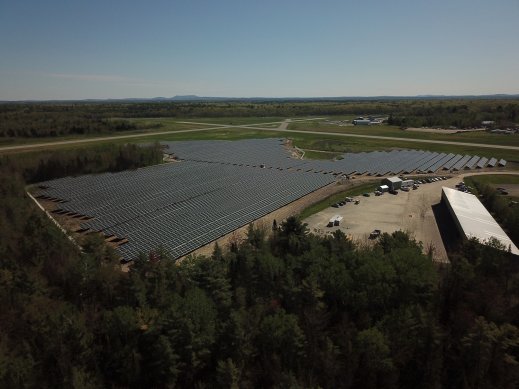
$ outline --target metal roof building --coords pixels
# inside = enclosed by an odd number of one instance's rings
[[[443,186],[442,191],[442,201],[444,201],[456,224],[461,233],[468,238],[476,237],[480,242],[486,242],[492,237],[498,239],[507,249],[510,247],[512,253],[519,256],[519,250],[475,195],[470,194],[449,188]]]

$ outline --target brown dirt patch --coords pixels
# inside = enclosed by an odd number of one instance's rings
[[[269,233],[274,220],[279,224],[284,220],[290,216],[298,214],[311,205],[316,203],[327,197],[339,192],[344,191],[354,186],[355,181],[342,184],[332,183],[293,202],[284,207],[272,212],[253,222],[256,227],[262,228]],[[231,242],[239,242],[244,239],[248,226],[248,224],[224,236],[201,247],[184,257],[181,257],[179,260],[191,255],[211,255],[216,241],[221,248],[228,249]],[[360,183],[361,179],[356,181]]]

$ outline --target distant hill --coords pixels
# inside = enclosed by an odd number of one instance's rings
[[[519,99],[519,94],[492,94],[488,95],[426,95],[404,96],[350,96],[328,97],[215,97],[191,95],[178,95],[171,97],[133,98],[109,99],[91,99],[69,100],[34,100],[0,101],[0,103],[29,103],[33,102],[42,103],[69,102],[83,102],[87,103],[98,102],[119,102],[123,103],[148,102],[296,102],[351,101],[371,101],[375,100],[379,101],[390,100],[432,100],[455,99]]]

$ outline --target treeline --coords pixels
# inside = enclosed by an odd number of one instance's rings
[[[98,112],[92,107],[87,108],[80,105],[50,105],[52,104],[41,105],[33,104],[9,105],[0,105],[0,137],[53,137],[78,134],[82,135],[108,133],[134,130],[138,128],[135,124],[125,120],[113,120],[108,116],[104,116],[102,112]]]
[[[478,181],[476,177],[472,177],[471,180],[476,188],[478,193],[481,195],[481,199],[486,208],[493,213],[503,227],[508,233],[511,241],[519,243],[519,205],[513,203],[504,196],[499,193],[495,188],[488,184]]]
[[[159,143],[142,146],[132,144],[119,145],[109,144],[93,148],[77,149],[48,152],[38,152],[37,156],[33,153],[22,154],[14,156],[6,156],[0,157],[0,167],[4,172],[11,171],[13,175],[20,175],[27,184],[62,177],[83,174],[98,173],[110,171],[112,172],[132,169],[157,164],[162,161],[163,152]]]
[[[131,103],[48,103],[0,104],[0,137],[46,137],[76,134],[95,134],[139,129],[138,125],[123,118],[169,117],[188,118],[211,117],[282,117],[316,115],[390,115],[389,124],[406,127],[437,126],[455,126],[461,128],[481,126],[481,121],[488,120],[495,121],[498,126],[514,125],[519,119],[519,102],[515,100],[392,100],[291,102],[264,102],[260,103],[240,102],[157,102]]]
[[[0,387],[83,388],[112,387],[206,387],[239,388],[276,387],[368,388],[512,388],[519,385],[519,277],[517,261],[507,253],[469,241],[454,257],[451,269],[436,269],[419,244],[402,231],[383,235],[373,248],[350,242],[341,232],[325,237],[313,236],[296,218],[290,218],[269,230],[250,226],[244,239],[223,250],[216,245],[211,258],[188,259],[176,265],[161,248],[136,260],[129,273],[122,273],[113,251],[105,247],[101,240],[92,235],[81,252],[25,197],[22,165],[13,160],[0,166],[0,306]]]
[[[499,127],[516,126],[519,119],[519,103],[515,101],[485,100],[467,101],[461,100],[459,101],[414,101],[409,104],[401,104],[388,112],[391,114],[387,124],[405,127],[433,127],[437,126],[442,127],[446,127],[453,126],[459,128],[480,128],[482,125],[482,121],[495,121],[493,127]]]

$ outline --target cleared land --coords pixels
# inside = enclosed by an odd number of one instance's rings
[[[334,182],[334,176],[292,169],[291,165],[303,163],[299,160],[291,159],[289,152],[279,139],[264,141],[222,142],[179,142],[171,146],[175,154],[191,156],[194,160],[158,165],[132,171],[75,177],[70,177],[44,182],[36,186],[35,197],[58,205],[51,210],[56,215],[69,217],[80,223],[74,226],[74,231],[81,234],[101,232],[110,243],[118,242],[117,250],[125,260],[133,259],[141,252],[146,252],[163,247],[175,258],[181,257],[206,244]],[[228,162],[227,157],[235,158],[236,163]]]
[[[487,182],[496,185],[504,185],[512,191],[519,188],[519,172],[510,172],[505,174],[473,173],[464,173],[453,176],[449,179],[421,185],[419,189],[406,192],[399,191],[397,195],[385,194],[381,196],[374,196],[372,192],[370,197],[357,196],[360,204],[349,203],[339,208],[330,207],[330,205],[354,193],[358,193],[363,189],[375,186],[375,183],[363,184],[359,188],[336,194],[329,199],[314,205],[303,211],[303,216],[310,215],[302,220],[308,224],[311,232],[319,234],[328,234],[339,228],[348,236],[365,244],[372,244],[373,240],[369,240],[369,235],[373,230],[378,229],[389,233],[399,230],[409,231],[417,240],[423,242],[425,252],[432,246],[434,250],[433,258],[439,262],[447,262],[447,255],[440,229],[448,229],[449,226],[441,225],[442,221],[437,219],[433,208],[441,201],[441,186],[454,188],[457,183],[465,178]],[[340,215],[344,218],[339,227],[325,227],[334,215]]]
[[[372,231],[376,229],[389,233],[400,230],[408,231],[419,241],[423,242],[425,252],[430,246],[434,247],[433,259],[438,262],[448,262],[447,255],[433,211],[432,206],[439,203],[441,199],[441,186],[454,187],[459,180],[458,176],[447,180],[421,185],[419,189],[406,192],[399,191],[397,196],[386,193],[381,196],[374,196],[372,192],[370,197],[357,197],[359,204],[349,203],[342,207],[338,208],[329,207],[322,211],[303,220],[309,227],[311,232],[319,234],[327,234],[339,229],[352,238],[365,244],[370,244],[369,236]],[[326,227],[330,218],[335,215],[340,215],[344,218],[339,227]]]
[[[436,166],[434,170],[441,168],[446,154],[417,151],[400,151],[345,154],[337,161],[316,161],[294,158],[294,150],[286,139],[247,139],[239,141],[176,141],[163,144],[171,160],[181,160],[181,162],[152,166],[134,171],[57,179],[38,184],[35,197],[59,205],[49,210],[56,214],[74,219],[78,223],[73,230],[79,233],[102,232],[110,243],[118,242],[118,250],[124,259],[134,259],[139,253],[164,247],[177,259],[247,224],[265,216],[339,180],[346,187],[351,187],[354,182],[368,182],[352,191],[373,190],[376,179],[369,177],[349,179],[340,174],[365,174],[380,175],[426,169],[430,166]],[[302,212],[306,206],[319,202],[304,212],[316,211],[325,205],[314,194],[311,201],[301,200],[305,206],[291,207],[291,212]],[[325,192],[333,195],[339,185]],[[467,156],[463,160],[465,164],[471,157]]]

